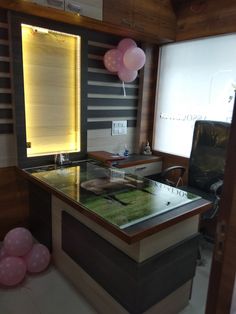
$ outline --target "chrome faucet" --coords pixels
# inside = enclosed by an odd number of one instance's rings
[[[66,164],[70,163],[69,162],[69,155],[64,153],[59,153],[61,154],[57,154],[54,156],[54,160],[55,164],[60,165],[60,166]]]

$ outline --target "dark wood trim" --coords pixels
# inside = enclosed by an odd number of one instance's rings
[[[152,218],[145,221],[124,229],[120,229],[104,220],[99,216],[89,210],[63,193],[53,188],[49,185],[39,180],[20,168],[17,168],[19,174],[28,180],[39,185],[42,188],[51,193],[77,210],[82,214],[86,216],[106,229],[122,240],[129,244],[134,243],[154,234],[184,220],[204,212],[211,208],[212,203],[206,200],[202,199],[197,200],[191,203],[181,206],[175,209],[158,216]]]
[[[136,262],[91,230],[65,211],[62,211],[62,249],[81,267],[124,307],[132,314],[140,314],[173,292],[185,283],[193,278],[195,271],[198,247],[198,240],[199,236],[195,235],[173,246],[141,263]],[[72,242],[71,239],[78,239]]]

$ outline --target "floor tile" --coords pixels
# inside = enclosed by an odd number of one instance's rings
[[[96,312],[83,296],[77,293],[73,286],[52,266],[47,271],[35,276],[31,276],[27,275],[25,281],[20,285],[18,287],[6,289],[0,289],[0,313],[3,314],[96,314]],[[193,283],[193,287],[192,296],[188,306],[178,314],[204,314],[207,295],[207,291],[211,262],[212,248],[207,246],[202,249],[204,264],[197,267],[196,274]]]

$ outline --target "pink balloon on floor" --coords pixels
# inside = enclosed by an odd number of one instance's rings
[[[20,227],[11,230],[7,233],[4,239],[4,248],[5,248],[8,255],[13,256],[22,256],[28,253],[32,247],[33,243],[33,239],[31,234],[30,231],[24,228]]]
[[[118,77],[119,77],[121,81],[126,82],[126,83],[131,82],[135,80],[137,76],[137,71],[133,71],[126,69],[128,68],[123,67],[122,68],[118,73]]]
[[[127,50],[124,54],[123,59],[124,66],[128,69],[133,71],[141,69],[144,65],[146,60],[146,58],[145,54],[143,50],[137,47],[133,48],[131,48]]]
[[[9,256],[3,244],[0,249],[0,261],[4,258],[8,256]]]
[[[18,284],[24,279],[26,272],[26,265],[23,259],[19,257],[11,256],[3,258],[0,262],[0,284],[7,286],[14,286]]]
[[[122,66],[123,60],[123,54],[117,49],[111,49],[106,52],[104,56],[104,64],[107,70],[111,72],[118,72],[121,66]]]
[[[124,38],[126,39],[122,39],[119,43],[117,47],[122,53],[123,53],[129,49],[129,48],[133,48],[138,46],[137,45],[134,40],[133,40],[129,38]]]
[[[31,273],[38,273],[46,269],[50,261],[50,253],[46,246],[43,245],[43,244],[35,243],[29,253],[25,256],[24,255],[24,259],[26,263],[27,271]]]

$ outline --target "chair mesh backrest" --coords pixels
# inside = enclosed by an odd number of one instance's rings
[[[218,181],[219,179],[223,180],[225,163],[226,152],[230,129],[230,125],[229,123],[214,121],[208,121],[205,120],[201,121],[196,121],[195,124],[192,145],[192,147],[189,164],[189,170],[188,181],[188,185],[202,190],[208,192],[210,191],[210,186]]]

